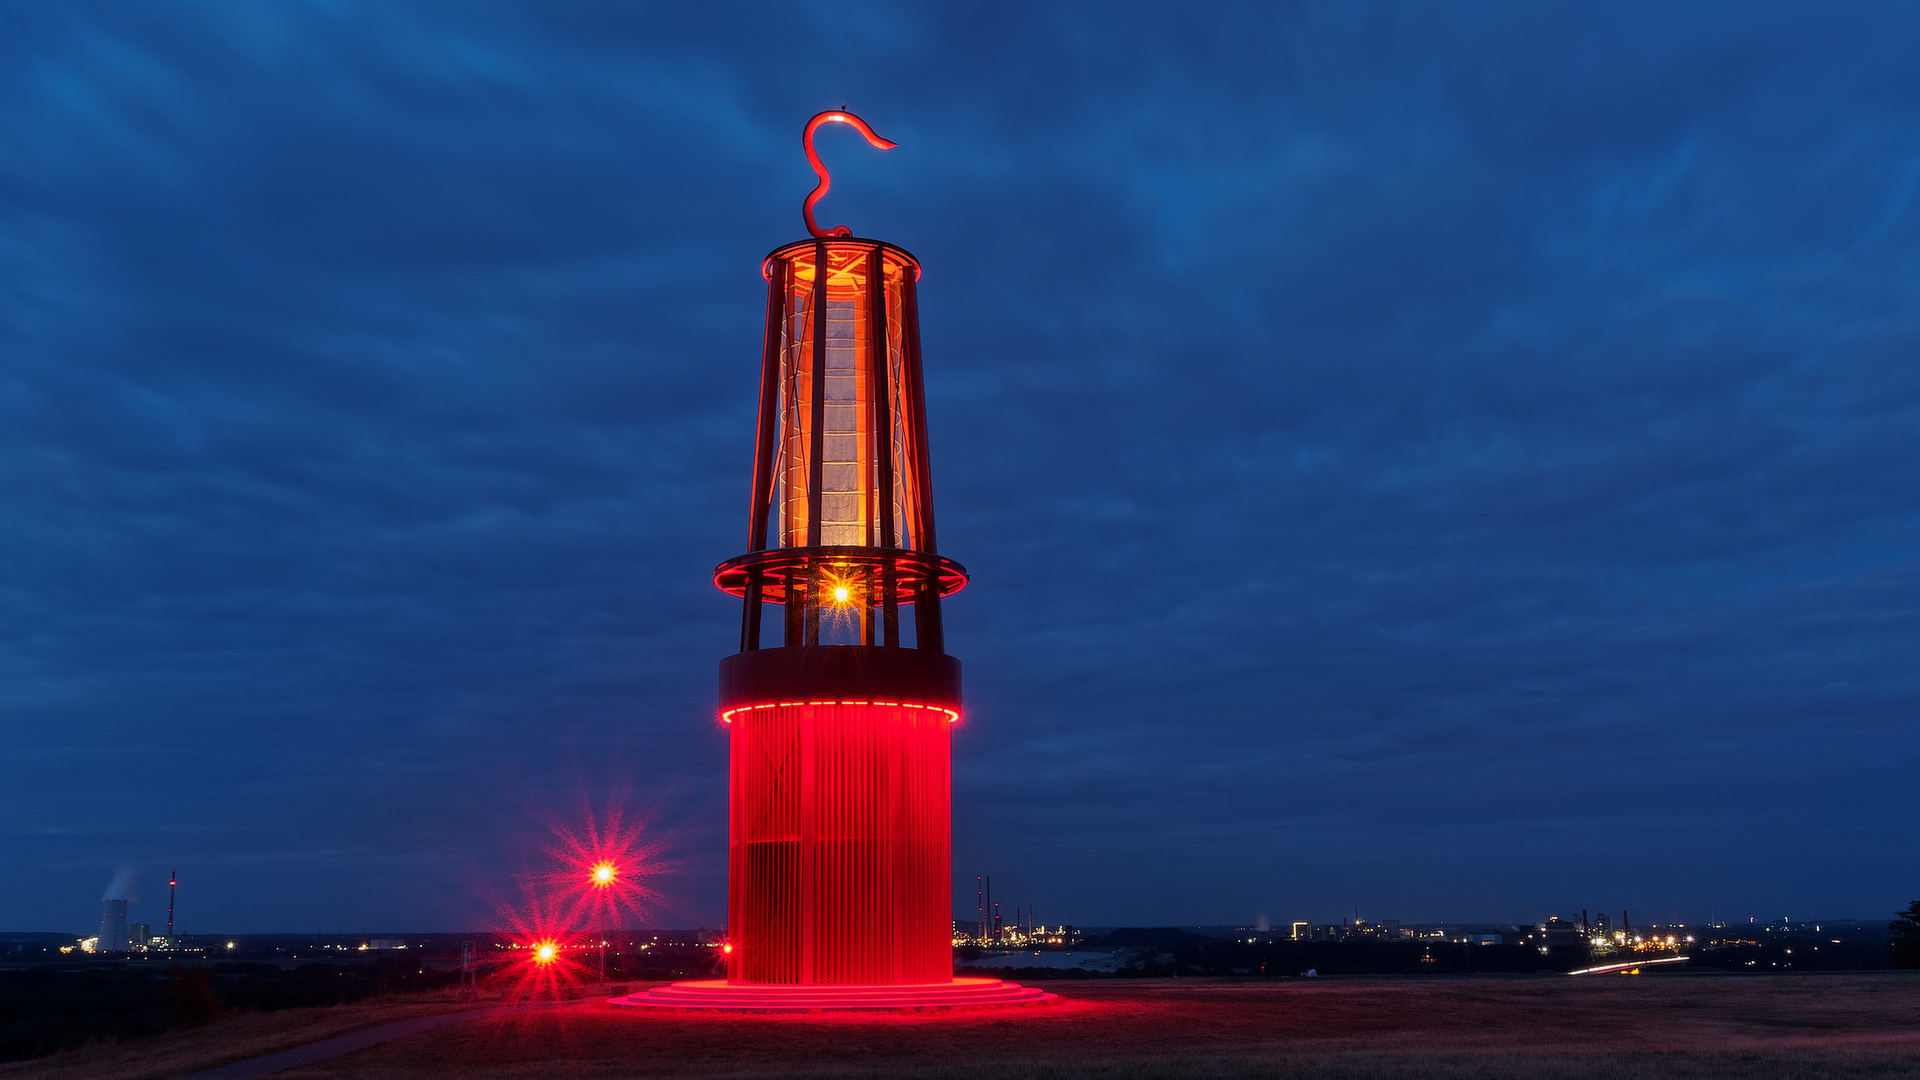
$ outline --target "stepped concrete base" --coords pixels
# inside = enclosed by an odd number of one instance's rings
[[[950,983],[875,985],[787,985],[732,983],[722,979],[680,982],[609,1000],[610,1004],[620,1007],[782,1012],[955,1009],[1037,1005],[1059,1000],[1055,994],[993,978],[957,977]]]

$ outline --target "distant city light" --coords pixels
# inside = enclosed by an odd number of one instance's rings
[[[541,964],[550,964],[556,959],[558,950],[556,945],[551,942],[542,942],[537,945],[534,951],[534,959]]]

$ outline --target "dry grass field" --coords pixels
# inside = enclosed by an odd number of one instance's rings
[[[1291,981],[1277,984],[1191,980],[1049,984],[1068,998],[1060,1004],[1008,1013],[795,1016],[635,1013],[592,1002],[558,1010],[462,1023],[280,1074],[284,1080],[400,1080],[455,1075],[476,1080],[546,1077],[588,1078],[873,1077],[1075,1080],[1079,1078],[1476,1078],[1785,1078],[1920,1077],[1920,972],[1860,975],[1774,976],[1513,977]],[[2,1075],[13,1077],[115,1076],[126,1080],[182,1074],[184,1040],[260,1039],[245,1017],[149,1045],[148,1071],[88,1071],[91,1050]]]
[[[109,1042],[28,1062],[0,1065],[0,1080],[30,1077],[40,1080],[138,1080],[181,1075],[237,1060],[269,1054],[393,1021],[473,1008],[450,995],[376,1000],[330,1008],[295,1009],[229,1017],[212,1025],[124,1042]]]

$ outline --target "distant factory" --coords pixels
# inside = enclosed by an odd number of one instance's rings
[[[990,876],[976,876],[976,917],[973,921],[954,920],[952,942],[956,948],[968,946],[991,948],[1027,948],[1041,946],[1069,947],[1079,943],[1080,935],[1072,925],[1046,926],[1035,921],[1033,903],[1029,902],[1014,906],[1010,920],[1003,918],[999,903],[993,900]]]
[[[153,935],[150,923],[128,921],[128,908],[133,877],[131,870],[123,867],[112,879],[101,902],[101,911],[97,933],[60,949],[64,954],[72,952],[114,954],[167,950],[176,947],[174,924],[175,898],[178,879],[177,870],[170,871],[166,935]]]

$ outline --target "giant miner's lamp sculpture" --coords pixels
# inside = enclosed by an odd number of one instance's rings
[[[802,141],[819,179],[802,210],[812,238],[776,248],[763,263],[769,287],[747,552],[718,566],[714,584],[744,601],[739,652],[720,663],[720,716],[730,727],[728,978],[676,984],[614,1000],[620,1005],[779,1010],[920,1008],[1037,1003],[1054,995],[994,979],[952,976],[950,727],[960,716],[960,663],[944,651],[940,602],[968,583],[963,566],[937,554],[916,306],[917,260],[899,247],[815,225],[812,208],[831,183],[812,144],[823,123],[850,124],[879,149],[893,147],[857,116],[835,110],[811,118]]]

